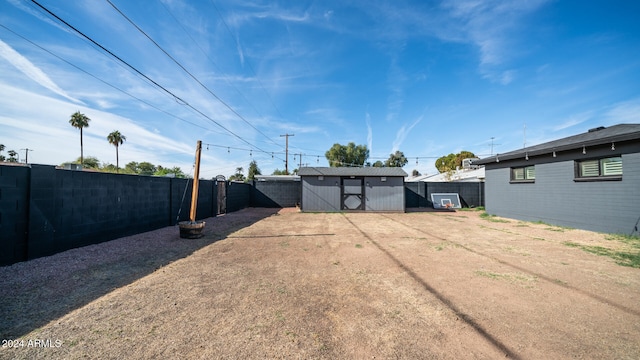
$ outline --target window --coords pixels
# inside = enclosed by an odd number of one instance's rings
[[[525,167],[517,167],[511,169],[511,182],[521,182],[530,183],[535,181],[535,166],[527,166]]]
[[[595,159],[580,161],[576,161],[576,180],[619,180],[622,176],[622,157],[612,157],[610,158]]]

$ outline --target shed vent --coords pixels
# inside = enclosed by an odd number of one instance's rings
[[[588,130],[589,133],[594,132],[605,129],[605,127],[604,126],[600,126],[598,127],[592,128]]]

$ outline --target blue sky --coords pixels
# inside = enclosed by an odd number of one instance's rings
[[[143,1],[105,0],[69,1],[38,0],[39,3],[141,73],[116,60],[28,0],[0,0],[0,142],[9,150],[31,149],[28,162],[57,165],[80,156],[79,131],[68,124],[71,113],[79,110],[93,120],[84,132],[84,154],[115,165],[115,149],[105,138],[112,130],[119,130],[128,139],[120,148],[120,164],[147,161],[165,166],[178,166],[191,174],[196,141],[204,141],[201,173],[204,178],[230,174],[255,159],[264,175],[284,167],[285,138],[280,136],[289,133],[290,170],[300,162],[313,166],[328,166],[324,154],[333,144],[353,142],[369,146],[371,162],[385,159],[397,149],[410,158],[405,170],[433,174],[436,157],[467,149],[483,157],[500,153],[583,132],[593,127],[640,121],[640,1],[464,1],[295,1],[155,0]]]

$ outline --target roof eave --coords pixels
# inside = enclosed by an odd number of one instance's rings
[[[532,157],[558,152],[574,150],[584,147],[601,146],[613,142],[622,142],[640,139],[640,132],[634,132],[632,133],[613,135],[604,137],[565,145],[552,146],[551,144],[559,140],[550,142],[548,146],[541,149],[532,149],[540,145],[538,145],[502,154],[498,154],[473,162],[474,165],[484,165],[494,163],[498,159],[501,161],[505,161],[523,158],[527,156]]]

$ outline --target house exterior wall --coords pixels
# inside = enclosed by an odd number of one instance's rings
[[[336,212],[341,210],[341,196],[340,177],[335,177],[325,176],[322,181],[315,176],[301,177],[302,189],[301,211],[313,211]]]
[[[536,178],[534,183],[510,183],[510,167],[502,166],[498,168],[486,168],[486,209],[489,214],[529,221],[541,221],[551,224],[602,232],[631,234],[640,215],[640,153],[622,154],[623,174],[621,181],[608,181],[574,182],[574,160],[569,160],[549,163],[535,164]]]
[[[403,178],[397,177],[387,177],[385,182],[381,181],[381,177],[365,177],[365,210],[370,211],[405,211],[405,202],[404,183]]]

